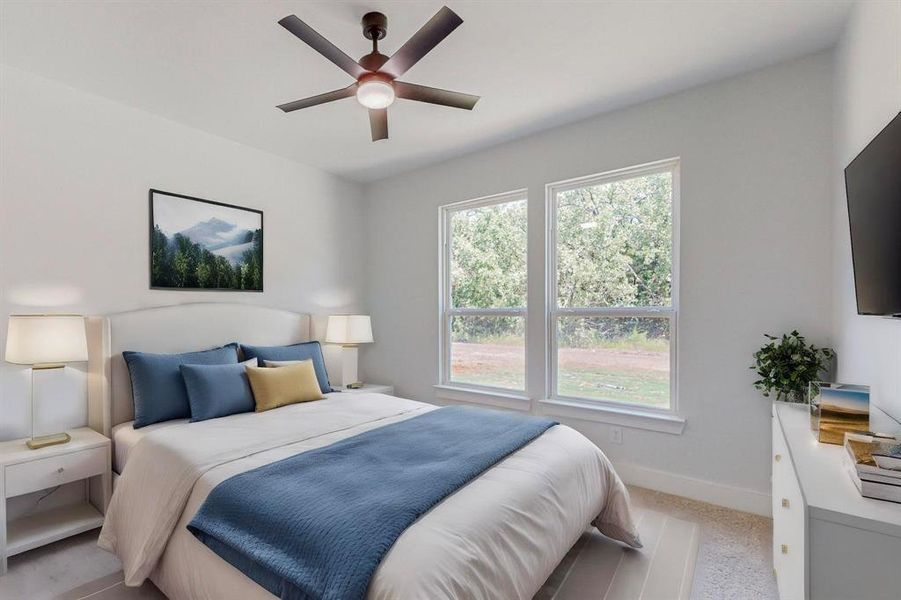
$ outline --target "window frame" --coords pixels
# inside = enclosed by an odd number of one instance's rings
[[[632,412],[641,412],[664,415],[676,415],[678,411],[678,360],[679,269],[680,159],[676,157],[635,166],[546,184],[546,214],[545,248],[546,256],[545,309],[547,343],[546,384],[546,397],[548,403],[560,403],[606,410]],[[563,308],[558,306],[557,281],[557,195],[562,192],[665,172],[671,173],[672,179],[671,219],[672,233],[672,254],[671,305],[667,307],[593,307]],[[670,329],[670,403],[666,408],[644,404],[613,400],[563,395],[557,393],[558,375],[558,353],[557,324],[560,317],[668,317]]]
[[[525,399],[528,385],[528,292],[529,288],[528,235],[528,190],[524,188],[439,206],[439,337],[439,387],[482,392],[488,394]],[[453,308],[451,295],[452,287],[450,278],[452,229],[451,220],[453,214],[466,210],[482,208],[506,203],[515,201],[524,201],[527,213],[525,258],[526,290],[526,301],[524,306],[511,308]],[[451,324],[453,316],[508,316],[521,317],[524,323],[523,346],[524,360],[523,387],[519,389],[455,381],[451,378],[452,372],[452,339]]]

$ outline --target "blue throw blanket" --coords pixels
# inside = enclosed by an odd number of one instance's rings
[[[284,599],[324,599],[344,600],[364,598],[372,575],[397,538],[423,514],[473,479],[556,424],[548,419],[454,405],[392,424],[231,477],[213,489],[187,528],[212,550],[270,592]]]

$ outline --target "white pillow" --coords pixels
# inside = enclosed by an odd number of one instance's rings
[[[266,360],[263,361],[265,367],[278,367],[283,366],[294,365],[306,362],[312,362],[312,359],[307,359],[303,360],[288,360],[284,361]]]

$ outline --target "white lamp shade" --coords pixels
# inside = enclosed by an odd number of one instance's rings
[[[49,363],[79,362],[88,360],[88,355],[84,317],[77,315],[10,315],[8,325],[5,360],[10,363],[31,365]]]
[[[328,317],[328,322],[325,341],[329,343],[346,344],[354,344],[369,343],[373,342],[370,316],[366,315],[333,315]]]

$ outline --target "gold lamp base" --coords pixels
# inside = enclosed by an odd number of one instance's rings
[[[67,433],[60,433],[36,437],[29,439],[26,443],[27,447],[31,449],[37,449],[53,445],[68,443],[71,439],[71,436]]]

